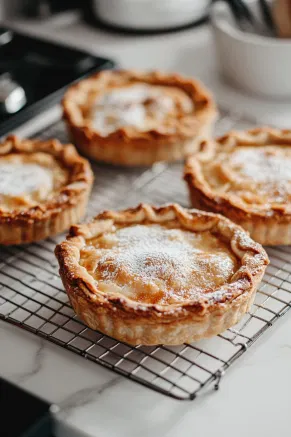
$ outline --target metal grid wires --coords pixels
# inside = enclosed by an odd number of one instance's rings
[[[142,346],[132,347],[89,329],[77,319],[69,303],[57,272],[57,263],[53,253],[56,242],[64,237],[63,236],[24,246],[1,248],[0,255],[0,318],[34,333],[78,354],[91,361],[98,363],[150,388],[178,399],[193,399],[208,386],[216,386],[225,370],[262,334],[281,316],[291,307],[291,248],[274,247],[268,250],[271,261],[251,311],[238,325],[219,336],[193,344],[173,347],[163,346],[148,347]],[[105,208],[119,208],[129,205],[134,205],[141,201],[149,201],[154,203],[177,202],[184,205],[188,204],[186,187],[181,179],[182,165],[157,164],[150,169],[124,169],[94,164],[95,182],[88,215],[92,215]],[[66,142],[62,123],[59,122],[37,136],[44,137],[57,137]],[[226,114],[221,120],[218,127],[222,130],[232,127],[235,121]]]

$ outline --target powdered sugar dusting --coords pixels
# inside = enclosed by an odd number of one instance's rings
[[[165,277],[172,274],[172,270],[175,269],[177,278],[181,280],[189,275],[191,267],[189,256],[189,251],[193,249],[189,243],[175,238],[175,230],[167,230],[163,231],[159,228],[139,225],[122,229],[118,231],[119,244],[118,245],[120,251],[116,257],[117,263],[125,267],[130,274],[142,276],[143,274],[145,280],[150,280],[158,277]]]
[[[232,154],[231,161],[232,164],[238,167],[240,173],[247,177],[251,178],[255,181],[260,182],[276,182],[291,181],[291,155],[287,156],[283,151],[276,151],[276,154],[268,153],[266,148],[262,147],[250,148],[245,147],[239,149]]]
[[[131,86],[114,89],[104,94],[96,100],[92,113],[93,119],[93,126],[101,135],[105,136],[113,132],[122,127],[130,126],[142,131],[146,131],[153,127],[151,123],[161,122],[175,107],[175,100],[169,95],[163,93],[159,87],[152,86],[145,84],[136,84]],[[191,112],[193,105],[190,99],[185,98],[183,102],[185,112]]]
[[[98,281],[98,287],[105,290],[112,289],[112,284],[118,287],[118,291],[131,298],[142,302],[163,304],[167,303],[177,303],[184,300],[196,298],[228,282],[234,273],[236,265],[236,260],[227,247],[210,233],[195,233],[179,229],[171,229],[158,225],[134,225],[115,231],[116,243],[112,248],[112,238],[110,249],[103,244],[98,247],[98,241],[95,247],[96,253],[96,260],[94,276]],[[102,241],[107,240],[103,234]]]
[[[29,164],[1,163],[0,159],[0,195],[11,196],[19,196],[27,193],[31,193],[39,189],[40,186],[46,187],[47,192],[53,188],[53,176],[50,171],[36,164]]]
[[[291,202],[291,148],[279,146],[263,146],[259,147],[245,146],[237,146],[230,154],[223,151],[219,152],[214,159],[204,165],[205,178],[211,187],[219,193],[230,195],[252,207],[254,211],[265,209],[266,211],[273,205]]]

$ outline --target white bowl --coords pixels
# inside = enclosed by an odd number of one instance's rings
[[[93,0],[93,5],[96,13],[102,20],[108,24],[117,26],[139,30],[150,29],[166,29],[174,27],[183,26],[189,24],[206,16],[211,0]]]
[[[222,74],[234,84],[243,89],[256,94],[283,99],[287,98],[291,96],[291,40],[284,40],[277,38],[267,37],[241,31],[237,26],[227,5],[218,3],[212,7],[211,18],[214,34],[214,38],[217,49],[218,58]],[[254,12],[257,13],[258,5],[258,1],[254,0],[250,5]]]

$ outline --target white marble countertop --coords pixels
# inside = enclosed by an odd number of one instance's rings
[[[263,436],[268,437],[289,435],[290,420],[289,415],[291,400],[291,311],[279,321],[231,368],[223,379],[218,393],[211,391],[192,402],[173,400],[143,387],[35,336],[3,322],[0,323],[0,374],[10,380],[60,406],[56,427],[57,435],[71,437],[85,434],[98,437],[139,437],[213,436]],[[220,103],[236,110],[237,94],[220,81],[216,71],[209,30],[206,26],[174,34],[142,37],[120,36],[104,33],[79,23],[52,23],[45,25],[17,21],[13,26],[52,39],[88,49],[105,56],[113,56],[123,67],[156,68],[197,75],[212,87]],[[289,105],[261,101],[244,95],[240,95],[241,111],[251,108],[250,115],[261,119],[271,112],[284,112]]]

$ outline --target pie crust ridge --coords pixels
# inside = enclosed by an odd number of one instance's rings
[[[106,211],[100,214],[88,225],[72,226],[68,238],[56,247],[55,253],[60,265],[60,275],[75,312],[89,327],[126,343],[150,345],[159,344],[177,344],[188,343],[216,335],[237,323],[252,304],[257,287],[268,263],[268,258],[263,248],[252,240],[245,231],[222,216],[195,210],[186,210],[175,204],[158,208],[143,204],[136,208],[118,212]],[[86,269],[79,264],[80,252],[86,244],[86,240],[103,233],[113,222],[128,224],[147,222],[148,223],[164,223],[175,219],[178,224],[187,230],[197,231],[210,230],[230,242],[231,249],[240,261],[241,265],[230,282],[219,288],[217,293],[205,295],[198,299],[171,305],[146,304],[134,301],[119,293],[108,293],[100,291],[96,282]]]

